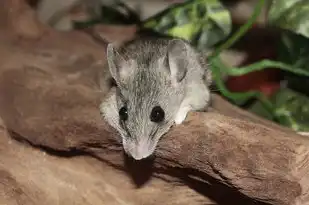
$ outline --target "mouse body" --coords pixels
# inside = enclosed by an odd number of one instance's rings
[[[148,38],[141,38],[132,41],[128,44],[118,48],[111,43],[107,47],[107,64],[111,76],[117,85],[111,88],[107,96],[102,102],[100,106],[100,110],[104,119],[113,127],[118,131],[121,137],[124,150],[127,154],[137,160],[143,159],[153,154],[160,138],[170,129],[173,124],[181,124],[185,119],[189,111],[201,111],[206,109],[210,100],[210,93],[209,86],[211,82],[211,73],[207,66],[206,60],[187,41],[180,39]]]

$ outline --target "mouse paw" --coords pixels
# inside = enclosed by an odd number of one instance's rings
[[[180,108],[177,114],[176,115],[175,120],[175,124],[178,125],[182,123],[186,118],[187,114],[190,110],[190,108],[188,107],[183,107],[185,108]]]

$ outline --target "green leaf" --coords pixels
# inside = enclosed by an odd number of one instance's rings
[[[226,8],[221,4],[219,0],[189,0],[182,3],[178,3],[166,9],[154,16],[147,19],[142,23],[142,27],[148,29],[152,29],[160,33],[171,36],[186,39],[199,49],[205,49],[206,47],[210,47],[222,40],[230,34],[231,30],[231,21],[230,14]]]
[[[280,41],[279,42],[277,50],[278,56],[278,60],[287,64],[289,64],[296,68],[300,68],[309,72],[309,19],[309,0],[273,0],[269,13],[269,22],[273,25],[284,29],[282,32]],[[309,95],[309,81],[308,77],[293,74],[289,72],[285,72],[284,76],[288,83],[288,87],[302,93]]]
[[[280,42],[279,42],[277,50],[278,56],[278,60],[284,63],[289,64],[295,68],[300,68],[305,71],[309,72],[309,39],[301,35],[298,35],[290,31],[286,31],[282,33]],[[287,82],[288,87],[302,93],[309,95],[309,79],[307,76],[297,75],[290,72],[285,72],[284,77]]]
[[[270,24],[274,25],[281,28],[290,30],[298,34],[300,34],[304,36],[309,38],[309,1],[307,0],[273,0],[270,8],[269,15],[269,20]]]
[[[115,2],[114,4],[107,6],[103,4],[100,7],[101,12],[102,16],[98,16],[97,18],[93,18],[89,20],[85,21],[75,21],[73,25],[75,29],[80,29],[88,27],[93,25],[102,23],[105,24],[139,24],[140,22],[139,16],[133,11],[125,4],[121,2]]]
[[[276,108],[275,112],[279,121],[280,124],[290,127],[296,131],[309,131],[309,98],[306,96],[289,89],[284,89],[277,93],[275,97],[275,104]]]
[[[304,131],[309,132],[309,98],[306,96],[294,91],[290,89],[280,89],[275,95],[271,97],[270,101],[274,104],[274,112],[278,123],[284,126],[291,128],[296,131]],[[252,106],[249,110],[257,114],[258,115],[267,119],[271,119],[271,114],[270,116],[260,102],[256,102],[256,104]]]
[[[278,60],[295,68],[300,68],[305,71],[309,72],[309,20],[309,0],[273,0],[271,6],[269,13],[269,18],[268,20],[270,24],[283,29],[279,43],[277,48]],[[309,80],[307,76],[303,75],[297,75],[290,72],[284,72],[284,78],[287,82],[287,89],[282,89],[273,99],[276,108],[275,113],[277,119],[280,124],[287,126],[297,131],[309,131],[309,99],[305,94],[309,95]]]

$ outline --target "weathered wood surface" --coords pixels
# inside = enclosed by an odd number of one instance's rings
[[[176,204],[249,204],[296,205],[308,205],[309,169],[309,142],[308,138],[295,134],[291,131],[237,109],[217,96],[213,110],[207,113],[191,113],[185,123],[172,129],[160,142],[154,158],[140,163],[135,163],[124,156],[116,133],[100,117],[98,110],[99,102],[106,92],[98,90],[97,75],[102,72],[105,55],[104,47],[98,45],[84,33],[74,32],[61,33],[39,23],[36,19],[33,11],[20,0],[3,0],[0,10],[0,110],[1,123],[0,138],[0,204],[14,205],[43,204],[50,205],[61,204]]]

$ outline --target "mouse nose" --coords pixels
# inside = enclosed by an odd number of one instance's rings
[[[139,140],[141,141],[133,142],[132,143],[131,149],[129,149],[129,154],[136,160],[140,160],[148,157],[152,154],[154,150],[151,145],[151,142],[147,140]]]

